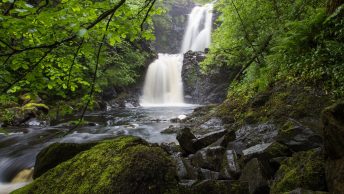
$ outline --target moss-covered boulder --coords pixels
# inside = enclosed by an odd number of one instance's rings
[[[326,191],[325,171],[324,166],[324,160],[322,155],[319,150],[311,150],[306,152],[300,152],[296,153],[288,159],[282,162],[280,167],[275,176],[275,179],[271,189],[271,193],[275,194],[292,191],[297,188],[302,188],[314,191]]]
[[[72,158],[76,155],[83,151],[87,150],[97,144],[93,143],[79,144],[71,143],[54,143],[41,151],[36,157],[36,161],[34,169],[33,178],[37,178],[43,174],[47,171],[55,167],[59,164]]]
[[[103,141],[92,148],[77,155],[71,159],[60,164],[42,175],[29,185],[14,192],[15,194],[22,193],[69,193],[73,194],[78,193],[120,193],[124,194],[141,193],[175,193],[177,186],[176,173],[174,164],[165,151],[159,147],[151,145],[139,138],[128,136],[125,136],[110,140]]]

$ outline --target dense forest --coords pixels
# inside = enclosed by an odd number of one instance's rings
[[[247,194],[284,193],[344,194],[344,25],[344,6],[342,0],[219,0],[214,2],[207,0],[33,0],[1,0],[0,7],[0,173],[0,187],[5,193],[29,184],[13,193],[225,193]],[[162,56],[157,53],[178,53],[183,56],[181,75],[186,103],[198,104],[177,109],[170,108],[146,109],[139,105],[146,73],[152,64]],[[195,7],[210,6],[213,13],[211,41],[210,48],[179,53],[183,40]],[[30,150],[30,162],[18,165],[10,173],[9,167],[2,166],[2,159],[19,158],[20,154],[6,152],[14,145],[37,146]],[[158,140],[146,139],[147,134],[137,136],[133,133],[149,133],[139,131],[141,125],[159,128],[158,134],[167,135]],[[13,184],[16,177],[25,171],[29,175],[21,181],[26,183],[6,190],[1,184]],[[85,134],[100,135],[93,139],[78,142],[76,135]],[[174,118],[146,116],[153,113],[159,116],[175,112]],[[52,131],[30,136],[31,131]],[[124,126],[126,132],[111,131]],[[22,140],[17,136],[19,132],[28,139]],[[109,121],[119,114],[121,119]],[[98,121],[91,116],[96,113]],[[37,123],[34,129],[30,123]]]

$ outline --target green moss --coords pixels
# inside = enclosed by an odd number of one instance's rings
[[[172,161],[168,156],[161,148],[152,146],[139,138],[128,136],[117,138],[113,140],[107,140],[100,143],[92,148],[77,155],[68,161],[64,162],[47,172],[37,179],[31,184],[12,193],[106,193],[172,193],[176,191],[175,167]]]
[[[310,150],[312,151],[295,153],[292,157],[282,163],[279,169],[276,174],[276,179],[273,184],[271,188],[271,193],[275,194],[280,193],[291,191],[297,188],[301,188],[313,190],[326,190],[325,185],[324,163],[323,158],[320,153],[314,150]]]
[[[70,159],[81,152],[89,149],[95,145],[97,144],[93,143],[81,144],[65,143],[55,143],[44,149],[37,155],[36,160],[33,177],[36,178],[40,176],[46,172],[47,171],[53,168],[59,164]]]
[[[29,103],[25,105],[22,107],[22,110],[31,110],[38,109],[45,110],[49,110],[49,107],[47,105],[40,103]]]
[[[9,133],[8,132],[6,129],[0,128],[0,133],[5,134],[5,135]]]

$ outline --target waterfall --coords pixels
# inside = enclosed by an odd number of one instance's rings
[[[205,4],[207,5],[201,7],[199,6],[195,7],[192,11],[190,15],[189,15],[187,28],[184,37],[181,50],[181,53],[185,53],[190,50],[195,51],[204,51],[205,48],[208,48],[211,42],[212,19],[213,15],[212,10],[213,12],[213,4]]]
[[[184,104],[183,86],[181,74],[183,63],[183,54],[190,50],[195,51],[204,51],[204,49],[208,48],[211,42],[212,16],[213,4],[207,4],[204,6],[196,6],[189,15],[187,27],[185,32],[181,49],[180,54],[159,54],[157,59],[149,65],[146,76],[143,90],[143,94],[140,100],[140,104],[143,106],[176,106]]]
[[[161,104],[169,105],[179,104],[183,104],[183,87],[181,75],[183,60],[183,56],[180,54],[171,55],[169,54],[159,54],[158,59],[149,65],[148,71],[147,71],[145,83],[143,91],[143,95],[141,101],[141,105],[146,106]]]

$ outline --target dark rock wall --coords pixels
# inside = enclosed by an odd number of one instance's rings
[[[191,0],[175,1],[166,0],[162,4],[157,6],[162,6],[166,9],[167,13],[160,16],[155,16],[153,19],[155,31],[155,35],[156,39],[152,44],[152,45],[158,53],[175,53],[173,54],[179,53],[183,38],[184,33],[187,23],[188,15],[191,11],[195,4]]]
[[[196,52],[188,51],[184,56],[183,66],[182,71],[182,76],[184,87],[184,94],[186,103],[204,104],[219,103],[223,102],[226,98],[227,92],[227,88],[230,82],[235,76],[238,70],[234,68],[225,67],[215,68],[205,74],[201,72],[200,64],[205,58],[205,52]]]

